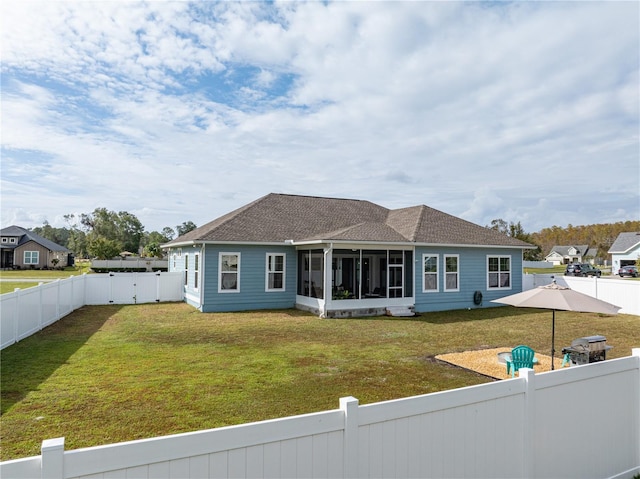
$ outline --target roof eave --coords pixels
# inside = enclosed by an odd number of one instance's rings
[[[527,246],[521,245],[493,245],[471,244],[441,243],[404,242],[375,241],[343,240],[324,239],[320,240],[315,240],[301,241],[287,240],[286,244],[291,244],[295,246],[313,245],[322,244],[327,244],[331,243],[335,245],[346,244],[351,245],[355,244],[370,245],[375,245],[379,246],[383,245],[404,246],[417,247],[415,246],[426,247],[446,247],[469,248],[479,248],[502,249],[508,248],[511,249],[520,249],[525,250],[530,249],[534,249],[537,247],[531,245]]]
[[[263,242],[261,241],[228,241],[206,240],[190,240],[177,243],[167,243],[159,246],[163,249],[167,249],[179,247],[203,245],[234,245],[238,246],[245,245],[283,246],[291,245],[290,240],[280,241]]]

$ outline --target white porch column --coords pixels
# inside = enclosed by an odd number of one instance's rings
[[[322,317],[326,317],[327,313],[328,306],[330,306],[332,298],[332,256],[333,246],[331,243],[328,247],[324,248],[324,296],[322,304]]]

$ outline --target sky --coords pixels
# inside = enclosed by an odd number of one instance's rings
[[[90,213],[97,208],[134,213],[149,232],[191,221],[199,226],[271,192],[367,200],[391,208],[426,205],[484,226],[498,218],[520,224],[527,233],[549,227],[640,220],[640,3],[636,1],[506,2],[357,1],[315,2],[55,1],[3,0],[1,4],[1,226],[67,226],[64,215]]]

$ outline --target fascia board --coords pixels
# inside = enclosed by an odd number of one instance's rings
[[[392,248],[403,247],[444,247],[494,249],[520,249],[524,250],[529,249],[535,249],[537,246],[524,246],[502,245],[480,245],[458,244],[432,243],[402,242],[396,242],[392,243],[384,242],[362,241],[351,241],[319,240],[315,240],[311,241],[292,241],[290,244],[297,246],[315,245],[322,244],[328,244],[348,246],[366,245],[377,246],[384,246]]]
[[[183,242],[171,244],[166,244],[159,246],[163,249],[168,249],[172,248],[189,246],[202,245],[233,245],[238,246],[249,245],[272,246],[290,246],[293,244],[289,242],[250,242],[226,241],[192,240]]]

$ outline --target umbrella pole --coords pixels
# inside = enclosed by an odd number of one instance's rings
[[[555,341],[555,310],[556,309],[552,310],[552,336],[551,357],[551,370],[554,370],[554,359],[555,351],[554,347]]]

